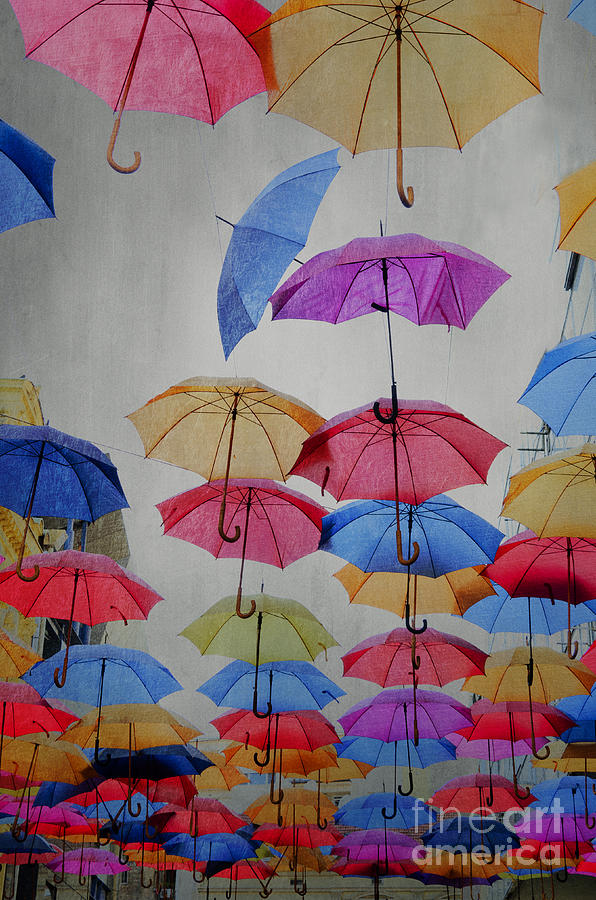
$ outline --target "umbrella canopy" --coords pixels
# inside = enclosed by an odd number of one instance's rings
[[[435,401],[399,400],[396,419],[390,422],[376,418],[375,407],[386,418],[391,411],[391,399],[379,399],[375,405],[371,404],[339,414],[325,423],[305,441],[291,474],[302,476],[329,491],[337,500],[356,499],[376,499],[395,500],[395,487],[393,473],[393,442],[396,437],[399,500],[415,504],[452,488],[474,483],[485,483],[488,471],[495,457],[506,445],[453,409]]]
[[[381,305],[419,325],[426,324],[453,325],[464,329],[476,313],[489,298],[510,276],[486,258],[454,243],[432,240],[416,233],[389,236],[355,238],[346,245],[318,254],[302,266],[282,284],[270,299],[274,319],[310,319],[338,323],[375,311]],[[430,436],[423,426],[425,421],[422,417],[417,426],[420,433]],[[436,414],[446,409],[451,415],[454,411],[437,403]],[[427,418],[426,423],[432,428],[431,420]]]
[[[379,792],[353,798],[342,804],[334,815],[334,819],[337,824],[364,829],[386,828],[387,824],[387,817],[383,815],[383,810],[391,806],[393,799],[393,794],[385,792]],[[392,819],[392,828],[399,829],[414,829],[418,831],[421,827],[430,827],[437,817],[433,809],[427,808],[420,799],[409,796],[398,796],[396,817]]]
[[[337,748],[338,757],[363,761],[375,767],[399,765],[407,765],[409,760],[413,768],[425,768],[430,765],[455,759],[456,755],[454,744],[448,738],[434,739],[421,739],[416,746],[413,741],[400,740],[389,743],[375,738],[359,737],[346,737]],[[395,757],[395,750],[397,750],[397,761]],[[393,746],[397,742],[397,749]]]
[[[55,708],[41,698],[40,694],[30,685],[22,682],[0,682],[0,735],[13,737],[45,731],[62,732],[70,725],[79,719],[76,715],[64,709]]]
[[[128,749],[111,749],[109,754],[99,760],[101,772],[106,778],[130,778],[134,781],[139,780],[156,780],[182,775],[194,775],[213,765],[207,757],[190,745],[166,745],[159,747],[153,747],[137,751],[131,754]]]
[[[187,723],[182,723],[166,710],[154,704],[129,703],[108,706],[104,706],[99,716],[95,710],[87,714],[65,732],[61,738],[72,742],[83,748],[93,747],[98,733],[101,727],[101,745],[105,747],[137,750],[172,744],[185,744],[202,733]]]
[[[557,435],[587,435],[596,433],[596,331],[570,338],[544,354],[529,384],[519,401],[540,416]]]
[[[92,847],[84,847],[80,850],[68,851],[61,857],[46,864],[50,870],[56,872],[62,870],[68,873],[78,874],[83,877],[100,874],[113,874],[128,871],[129,866],[120,863],[116,854],[104,849]]]
[[[146,457],[161,459],[198,473],[210,481],[224,477],[227,471],[237,478],[271,478],[284,480],[296,458],[303,440],[324,422],[313,410],[293,398],[278,394],[260,383],[245,379],[231,383],[223,379],[192,378],[172,387],[149,401],[143,407],[129,415],[143,442]],[[233,450],[233,462],[228,466],[230,446]]]
[[[257,612],[262,614],[260,627],[258,615],[246,621],[240,621],[235,615],[236,597],[226,597],[213,604],[208,610],[184,629],[181,634],[197,646],[200,652],[234,657],[255,664],[258,656],[261,662],[269,662],[291,659],[311,661],[328,648],[338,644],[335,640],[312,613],[302,604],[294,600],[273,597],[266,594],[253,595]],[[259,648],[257,652],[257,637],[260,629]]]
[[[10,636],[2,629],[0,629],[0,678],[9,679],[17,679],[30,669],[33,664],[40,661],[41,657],[30,648],[23,645],[17,640]]]
[[[229,109],[264,89],[261,66],[246,37],[268,17],[268,10],[253,0],[246,3],[223,0],[208,5],[200,0],[192,0],[182,9],[172,0],[157,4],[105,7],[89,6],[79,0],[66,10],[61,3],[46,4],[41,11],[32,0],[11,0],[24,36],[26,56],[55,68],[94,92],[118,112],[108,149],[108,160],[113,168],[122,173],[134,172],[140,166],[141,156],[136,150],[134,163],[124,167],[114,161],[112,154],[124,108],[151,110],[189,116],[213,124]]]
[[[317,550],[320,538],[321,520],[326,510],[305,496],[266,479],[230,479],[211,482],[171,498],[157,505],[162,517],[165,534],[185,540],[205,549],[217,558],[241,558],[238,598],[241,595],[245,559],[258,561],[283,568],[296,560]],[[230,541],[218,525],[223,503],[227,505],[228,524],[239,533],[243,528],[243,538],[241,542]]]
[[[333,727],[318,710],[302,710],[297,712],[275,713],[272,720],[256,718],[252,712],[245,710],[235,710],[211,721],[222,738],[245,742],[251,746],[262,749],[269,745],[270,740],[275,734],[275,744],[277,748],[307,749],[312,750],[332,743],[340,739]]]
[[[374,697],[361,701],[353,706],[338,720],[344,729],[346,736],[358,736],[371,737],[385,741],[406,740],[414,733],[414,693],[412,688],[385,689]],[[417,697],[419,738],[440,738],[471,723],[472,719],[469,710],[454,698],[437,691],[417,690]]]
[[[459,848],[456,852],[466,852],[466,848],[471,853],[481,854],[493,851],[499,846],[501,850],[520,846],[520,840],[516,835],[497,819],[493,817],[458,815],[447,821],[442,820],[428,832],[422,836],[423,843],[428,847]]]
[[[293,748],[285,748],[280,759],[276,763],[272,758],[265,764],[261,765],[254,759],[254,750],[243,744],[230,744],[224,752],[227,760],[242,768],[246,768],[260,772],[270,773],[274,771],[274,763],[280,773],[287,776],[308,777],[311,773],[325,769],[334,768],[339,775],[339,769],[335,747],[331,745],[323,745],[312,750]]]
[[[24,865],[37,862],[45,864],[55,857],[58,852],[57,848],[40,835],[27,835],[24,840],[17,840],[11,832],[0,833],[0,862],[9,865]]]
[[[290,847],[305,847],[312,849],[319,847],[331,847],[337,844],[341,837],[341,833],[333,827],[328,827],[321,829],[314,824],[300,824],[281,826],[270,824],[261,825],[253,832],[253,839],[260,840],[277,848]]]
[[[412,634],[405,628],[397,628],[391,631],[367,638],[342,656],[344,667],[344,676],[355,677],[375,682],[384,688],[402,684],[409,679],[408,669],[412,656]],[[428,628],[416,639],[415,653],[418,657],[415,668],[419,683],[426,684],[444,685],[459,678],[482,673],[488,655],[470,643],[458,637]]]
[[[258,674],[258,693],[261,698],[269,696],[273,712],[283,712],[307,709],[320,709],[332,701],[344,695],[345,691],[341,689],[310,663],[300,660],[288,660],[261,664]],[[239,660],[228,665],[202,685],[197,690],[209,697],[219,706],[226,706],[244,709],[251,709],[253,704],[255,673],[255,667],[249,663]]]
[[[254,200],[236,224],[226,252],[218,286],[217,306],[220,334],[226,359],[240,340],[258,325],[270,296],[284,272],[299,251],[305,246],[313,219],[328,187],[340,168],[337,160],[338,150],[331,150],[295,164],[275,177]]]
[[[490,632],[552,634],[566,630],[570,613],[572,627],[587,622],[593,621],[596,614],[596,603],[592,602],[575,604],[569,612],[568,603],[560,600],[552,600],[547,597],[511,597],[503,587],[495,583],[493,595],[480,600],[469,607],[463,615],[464,619]]]
[[[486,775],[478,772],[477,774],[456,777],[445,784],[428,799],[428,803],[440,808],[470,813],[489,806],[495,812],[503,812],[514,809],[521,809],[527,806],[536,798],[531,794],[522,800],[516,795],[514,783],[505,777],[498,775]]]
[[[154,703],[173,691],[181,690],[181,686],[168,669],[147,653],[109,644],[79,645],[70,648],[70,676],[60,694],[73,701],[95,704],[98,708],[102,701],[109,705],[121,703]],[[64,649],[33,667],[23,679],[37,689],[42,696],[56,696],[58,691],[53,678],[54,668],[62,664],[65,654]]]
[[[492,598],[495,594],[495,590],[491,582],[480,571],[483,567],[478,566],[456,570],[434,578],[418,575],[414,576],[413,592],[416,597],[418,613],[422,615],[433,613],[450,613],[464,615],[466,611],[484,598]],[[405,614],[405,599],[407,595],[407,573],[364,572],[353,564],[348,564],[333,575],[342,583],[348,593],[350,602],[383,608],[403,618]]]
[[[413,572],[433,577],[468,566],[492,561],[503,535],[486,521],[458,504],[445,495],[439,495],[416,506],[399,503],[402,547],[416,542],[421,550],[411,567]],[[409,567],[398,562],[395,543],[396,503],[379,500],[366,500],[348,504],[325,516],[323,522],[320,547],[345,559],[365,571],[392,571],[407,572]]]
[[[580,24],[594,35],[596,35],[596,11],[593,4],[588,0],[572,0],[568,14],[568,18]]]
[[[223,804],[216,799],[195,797],[187,809],[183,810],[167,805],[152,815],[149,821],[152,827],[159,833],[185,833],[191,835],[208,834],[228,832],[232,833],[246,826],[246,821],[235,814]]]
[[[76,785],[81,783],[94,774],[92,769],[79,747],[73,744],[42,735],[35,735],[28,738],[5,739],[3,751],[3,764],[10,767],[17,774],[42,780],[55,781]]]
[[[558,249],[569,250],[596,260],[596,242],[594,238],[594,230],[596,222],[596,160],[570,175],[556,186],[560,207],[561,228]],[[590,21],[589,2],[578,0],[568,15],[572,16],[572,12],[584,14],[583,24]],[[593,8],[591,14],[592,30],[595,23],[595,18]]]
[[[534,678],[532,686],[532,700],[547,704],[563,697],[578,694],[588,694],[596,681],[596,675],[586,666],[577,660],[571,660],[565,655],[546,647],[539,647],[533,649],[534,669]],[[530,658],[530,650],[526,645],[507,650],[495,652],[487,660],[484,674],[471,676],[464,683],[463,689],[487,697],[494,702],[505,700],[519,700],[527,695],[528,689],[527,675]]]
[[[398,194],[405,206],[413,205],[413,189],[404,190],[402,167],[402,147],[425,146],[461,147],[484,126],[516,104],[538,92],[538,47],[542,15],[539,10],[508,0],[500,0],[497,8],[492,4],[475,5],[473,13],[464,2],[438,10],[432,2],[417,4],[415,10],[401,5],[389,10],[380,2],[369,4],[356,0],[332,8],[319,0],[289,0],[250,38],[261,56],[271,109],[302,121],[343,144],[353,153],[396,146]],[[505,28],[503,22],[514,19],[515,29]]]
[[[515,519],[533,530],[539,538],[560,536],[596,538],[596,527],[594,523],[596,516],[596,444],[586,444],[577,448],[571,448],[539,459],[511,477],[508,492],[503,504],[502,515]]]
[[[281,819],[283,825],[291,825],[296,822],[303,824],[315,824],[321,814],[330,818],[337,810],[336,805],[326,796],[315,791],[303,788],[292,788],[284,791],[284,795],[280,804],[273,804],[267,794],[257,798],[243,813],[255,824],[262,824],[273,823]]]
[[[21,132],[0,119],[0,232],[35,220],[55,217],[53,194],[53,171],[55,159],[41,147]]]

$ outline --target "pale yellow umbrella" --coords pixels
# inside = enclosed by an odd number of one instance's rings
[[[596,260],[596,160],[564,179],[555,189],[559,197],[561,226],[558,249],[569,250]]]
[[[354,154],[369,150],[397,147],[397,190],[404,206],[413,205],[413,189],[403,189],[402,147],[443,146],[459,149],[484,126],[518,103],[540,92],[538,75],[539,41],[543,12],[520,0],[452,0],[438,3],[431,0],[386,4],[381,0],[288,0],[250,37],[262,62],[269,99],[269,109],[300,120],[338,141]]]
[[[434,613],[463,615],[473,604],[488,596],[496,593],[489,579],[481,574],[482,565],[454,571],[435,578],[416,575],[411,576],[410,594],[412,598],[413,619],[418,614],[425,615]],[[346,589],[351,603],[373,606],[393,612],[402,619],[406,617],[408,598],[407,586],[408,574],[380,572],[365,572],[352,564],[347,564],[334,575]]]
[[[580,447],[570,449],[544,457],[530,464],[511,477],[509,490],[503,504],[502,515],[514,519],[530,528],[540,537],[568,536],[596,539],[596,444],[587,443]]]
[[[28,780],[57,781],[69,784],[77,785],[96,774],[79,747],[65,740],[40,734],[38,735],[29,735],[25,738],[5,739],[3,749],[3,766],[15,774],[23,776]]]
[[[35,653],[32,649],[23,645],[9,636],[4,630],[0,629],[0,678],[11,680],[17,679],[31,668],[35,663],[40,661],[41,657]]]
[[[211,790],[224,790],[228,791],[239,784],[248,783],[249,779],[238,770],[236,766],[227,763],[225,756],[222,753],[202,751],[205,756],[214,764],[205,769],[199,774],[191,776],[196,787],[199,792]]]
[[[294,821],[301,824],[315,824],[321,813],[327,816],[332,816],[337,810],[337,806],[323,794],[320,798],[320,807],[318,803],[317,792],[309,789],[301,788],[293,788],[285,791],[283,799],[280,805],[271,802],[268,795],[263,795],[253,802],[244,812],[254,824],[261,824],[279,822],[290,824]]]

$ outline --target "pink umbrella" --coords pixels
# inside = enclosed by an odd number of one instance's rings
[[[84,886],[87,876],[101,874],[113,874],[129,870],[129,866],[121,864],[114,853],[100,848],[86,847],[82,845],[80,850],[67,851],[62,857],[46,863],[47,867],[54,872],[78,874],[80,884]]]
[[[422,845],[413,838],[405,834],[389,831],[385,829],[365,829],[353,832],[343,837],[333,848],[333,855],[338,856],[345,856],[349,862],[359,862],[376,861],[382,863],[401,862],[407,860],[413,861],[413,852]]]
[[[228,479],[221,479],[207,483],[157,504],[163,520],[164,533],[190,542],[205,549],[217,558],[241,558],[241,563],[237,602],[237,612],[240,607],[244,566],[246,558],[283,568],[298,559],[318,549],[322,518],[326,510],[306,496],[267,479]],[[222,539],[218,525],[223,496],[229,516],[228,524],[242,523],[244,539],[235,543]],[[250,615],[256,608],[252,600]]]
[[[174,0],[148,0],[138,3],[122,3],[50,0],[40,5],[36,0],[11,0],[24,36],[26,56],[59,70],[100,96],[117,112],[107,154],[110,165],[119,172],[129,173],[139,168],[141,157],[136,150],[133,165],[121,166],[114,162],[112,154],[124,109],[151,110],[188,116],[213,124],[230,108],[265,89],[261,63],[246,37],[269,17],[269,11],[254,0],[186,0],[182,6]]]

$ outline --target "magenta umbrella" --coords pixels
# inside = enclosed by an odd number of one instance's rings
[[[365,829],[346,834],[333,848],[333,856],[345,856],[349,862],[360,862],[372,860],[383,862],[400,862],[406,860],[413,861],[413,852],[422,846],[418,841],[408,835],[384,829]]]
[[[54,859],[45,865],[54,872],[60,871],[63,873],[78,874],[80,884],[84,886],[87,876],[101,874],[112,874],[127,871],[130,867],[119,862],[118,858],[114,853],[100,848],[86,847],[82,845],[80,850],[67,851],[62,858]]]
[[[26,56],[59,70],[100,96],[117,112],[107,154],[108,162],[118,172],[131,173],[140,167],[141,157],[136,150],[134,163],[123,167],[113,160],[112,154],[124,109],[150,110],[188,116],[213,124],[230,108],[265,89],[262,68],[256,53],[246,37],[269,17],[269,11],[255,0],[187,0],[182,5],[173,0],[145,0],[137,3],[89,2],[85,0],[46,0],[41,4],[34,0],[10,0],[24,36]]]
[[[209,482],[157,504],[163,520],[164,533],[190,542],[206,550],[217,558],[241,558],[241,564],[237,600],[237,613],[240,608],[244,565],[246,559],[257,561],[283,568],[300,558],[317,550],[319,545],[322,518],[327,510],[306,496],[267,479],[228,479],[222,479]],[[243,540],[235,543],[222,539],[218,525],[222,502],[225,497],[229,525],[239,523],[243,530]],[[254,612],[255,602],[253,598],[249,615]]]

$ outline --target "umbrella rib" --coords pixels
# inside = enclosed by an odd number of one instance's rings
[[[271,533],[271,536],[276,554],[279,561],[279,566],[282,570],[284,567],[284,561],[283,561],[279,545],[273,526],[272,522],[265,505],[262,499],[256,491],[255,494],[255,500],[259,505],[266,520]]]
[[[86,13],[95,8],[104,4],[104,0],[98,0],[98,2],[92,3],[87,7],[79,12],[70,19],[59,26],[56,30],[46,37],[27,52],[26,54],[27,58],[59,33],[67,28],[71,24]]]
[[[596,198],[592,198],[583,209],[579,212],[575,218],[571,223],[569,227],[564,234],[561,234],[558,247],[560,248],[562,243],[569,235],[575,226],[582,217],[592,205],[596,202]]]
[[[205,93],[207,98],[211,120],[210,124],[214,125],[216,120],[214,114],[209,87],[205,70],[199,49],[194,36],[179,6],[177,5],[176,0],[170,0],[174,8],[177,12],[185,26],[185,30],[191,41],[195,50],[196,56],[201,72],[204,84]],[[157,8],[159,9],[159,4]]]
[[[363,102],[358,126],[353,144],[353,155],[357,152],[358,144],[371,91],[373,82],[379,66],[383,59],[390,50],[394,43],[397,45],[397,37],[388,30],[382,43],[372,70],[370,76],[365,96]],[[390,38],[393,39],[388,43]]]
[[[574,408],[577,404],[579,400],[586,390],[590,387],[591,383],[595,380],[596,376],[592,375],[581,390],[577,395],[574,400],[572,404],[561,423],[559,427],[559,432],[561,431],[572,412]]]
[[[348,298],[348,295],[356,280],[361,273],[368,270],[367,265],[372,261],[368,260],[363,260],[357,270],[354,274],[349,284],[345,290],[335,317],[333,324],[338,324],[340,313]]]
[[[592,465],[591,460],[588,460],[583,467],[577,466],[578,471],[573,474],[562,487],[552,502],[552,507],[550,511],[545,517],[541,531],[543,533],[548,523],[554,514],[556,507],[563,496],[573,485],[574,481],[580,480],[580,485],[588,474],[587,471],[588,467]],[[545,471],[544,475],[549,474]]]

